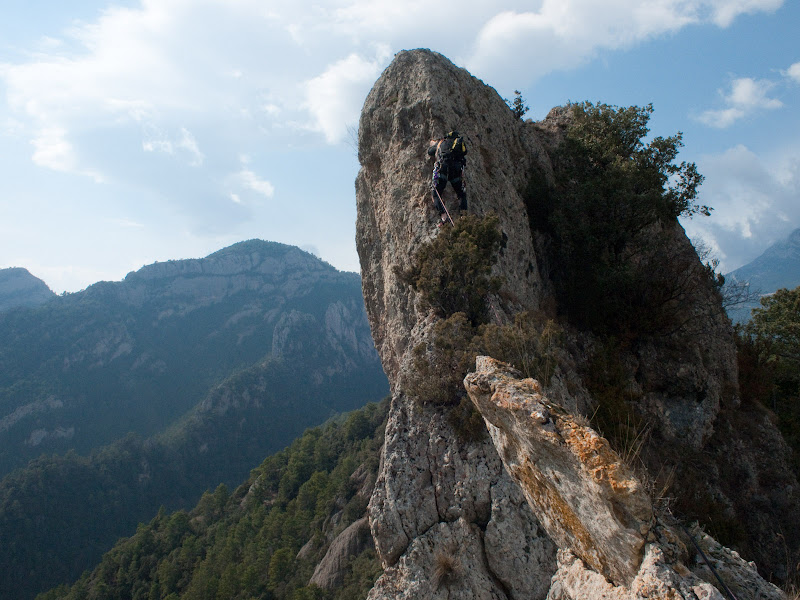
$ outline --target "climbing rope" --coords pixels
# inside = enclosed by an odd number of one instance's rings
[[[454,227],[454,222],[450,214],[445,205],[441,196],[438,191],[438,190],[434,185],[433,187],[434,191],[435,191],[444,210],[452,226],[453,225]]]
[[[724,590],[730,600],[738,600],[737,598],[725,583],[720,576],[690,532],[682,525],[679,525],[690,539],[704,561],[718,581]]]

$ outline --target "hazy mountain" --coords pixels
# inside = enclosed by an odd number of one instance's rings
[[[44,452],[63,452],[72,448],[83,454],[132,432],[146,437],[157,433],[195,406],[213,385],[227,378],[233,371],[251,366],[266,357],[304,354],[310,379],[320,382],[351,374],[373,378],[375,385],[362,395],[372,398],[377,388],[387,389],[364,316],[359,276],[343,272],[296,248],[257,240],[238,244],[202,259],[153,264],[128,275],[122,282],[102,282],[33,309],[0,313],[0,476]]]
[[[31,307],[40,305],[57,296],[44,282],[31,274],[25,268],[7,268],[0,270],[0,312],[17,307]]]
[[[758,291],[763,295],[770,294],[781,288],[795,289],[800,283],[800,229],[796,229],[786,238],[772,245],[753,261],[725,275],[726,282],[749,282],[750,288]],[[728,310],[729,314],[735,322],[743,322],[749,319],[751,309],[760,306],[757,300]]]
[[[386,395],[388,388],[367,325],[358,275],[339,271],[295,247],[250,240],[198,260],[175,261],[148,266],[115,283],[100,283],[37,308],[13,310],[0,315],[0,461],[4,471],[23,466],[0,481],[0,530],[4,547],[0,567],[0,596],[30,597],[32,593],[71,579],[95,563],[119,536],[131,534],[138,521],[149,519],[162,504],[171,509],[192,506],[204,489],[237,484],[268,454],[286,446],[307,427]]]

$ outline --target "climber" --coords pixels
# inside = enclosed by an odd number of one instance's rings
[[[431,140],[427,153],[435,157],[435,161],[431,185],[431,189],[434,205],[440,214],[441,219],[437,225],[441,227],[448,219],[449,215],[442,201],[442,195],[449,180],[460,202],[460,211],[467,211],[467,199],[464,187],[463,175],[466,159],[467,148],[463,137],[454,129],[442,138]]]

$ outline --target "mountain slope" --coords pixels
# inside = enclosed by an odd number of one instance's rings
[[[310,377],[321,380],[333,375],[370,371],[378,381],[382,377],[363,312],[358,275],[341,272],[297,248],[254,240],[238,244],[204,259],[175,261],[147,266],[116,283],[103,282],[34,309],[12,311],[0,314],[0,476],[44,452],[64,452],[72,448],[83,454],[132,432],[146,437],[161,431],[198,403],[211,387],[235,370],[250,366],[268,355],[289,355],[304,348]]]
[[[15,401],[33,389],[43,395],[6,416],[3,442],[8,453],[38,454],[43,449],[70,450],[62,456],[43,455],[0,480],[0,535],[7,552],[0,554],[0,596],[24,598],[60,582],[70,581],[95,563],[117,538],[131,533],[139,521],[149,519],[162,504],[171,510],[192,505],[204,490],[219,484],[237,485],[264,456],[287,445],[307,427],[386,395],[386,383],[366,326],[358,276],[337,271],[295,248],[255,241],[233,246],[200,261],[181,261],[152,266],[130,275],[120,284],[100,284],[62,304],[62,297],[43,310],[13,311],[4,323],[11,339],[0,355],[21,374],[16,382],[6,373],[5,403]]]
[[[222,485],[212,493],[207,493],[191,511],[161,512],[129,538],[118,542],[95,568],[70,587],[62,586],[38,597],[42,600],[98,598],[166,597],[191,599],[264,597],[278,599],[312,598],[330,600],[364,597],[380,571],[364,519],[366,503],[375,480],[387,408],[387,403],[369,405],[321,428],[309,430],[286,449],[263,461],[232,494]]]
[[[751,289],[756,290],[762,295],[770,294],[781,288],[793,289],[800,284],[800,229],[796,229],[786,238],[772,245],[753,261],[725,275],[726,281],[748,283]],[[737,306],[728,311],[734,322],[746,322],[750,317],[751,309],[760,306],[759,301],[753,301],[741,306]]]

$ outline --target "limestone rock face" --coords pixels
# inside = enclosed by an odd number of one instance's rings
[[[669,519],[657,520],[653,506],[642,485],[605,440],[589,427],[541,394],[541,388],[536,380],[526,379],[508,365],[487,357],[478,357],[476,371],[467,376],[465,384],[471,399],[486,421],[489,431],[507,470],[522,489],[529,503],[551,537],[560,547],[558,558],[559,568],[553,578],[547,600],[595,598],[687,598],[723,599],[706,562],[693,564],[695,573],[686,565],[694,554]],[[782,598],[781,592],[759,576],[754,566],[701,532],[695,532],[693,537],[703,537],[697,545],[713,558],[714,567],[739,597]]]
[[[325,589],[335,589],[343,584],[347,566],[350,558],[358,555],[372,543],[369,526],[368,519],[364,517],[354,522],[349,526],[333,541],[324,557],[317,566],[309,582]]]
[[[458,525],[458,547],[476,554],[464,562],[476,567],[466,569],[471,583],[448,597],[508,597],[509,590],[527,590],[521,597],[543,598],[555,566],[555,547],[546,539],[518,489],[510,502],[500,499],[511,488],[493,446],[487,441],[462,443],[440,409],[419,406],[407,398],[400,381],[407,370],[411,349],[425,337],[432,321],[416,301],[414,293],[397,279],[395,267],[408,268],[416,250],[435,236],[435,213],[428,188],[433,165],[427,155],[428,142],[455,127],[470,132],[468,191],[471,212],[497,212],[508,241],[498,266],[521,294],[518,305],[537,305],[540,285],[530,231],[518,190],[524,186],[526,165],[545,153],[537,139],[520,136],[521,121],[514,118],[498,94],[439,55],[428,51],[401,52],[369,93],[359,125],[359,157],[362,167],[356,182],[358,209],[356,240],[362,267],[362,287],[373,336],[394,393],[386,434],[381,471],[369,506],[370,522],[379,556],[388,570],[373,590],[373,598],[394,598],[401,588],[405,597],[430,598],[431,589],[409,581],[429,570],[433,542],[421,542]],[[515,571],[502,564],[501,572],[492,572],[486,545],[510,556],[524,556],[526,547],[535,549],[533,556],[523,558]],[[509,522],[522,527],[506,540],[497,536]],[[449,187],[443,200],[450,207],[456,207]],[[518,547],[508,546],[513,538]]]
[[[450,531],[440,526],[462,520],[458,540],[452,552],[459,554],[463,545],[481,549],[480,571],[469,571],[475,581],[505,597],[504,589],[536,591],[535,598],[543,598],[547,591],[549,578],[555,569],[555,547],[544,534],[533,514],[525,504],[521,491],[510,481],[489,439],[473,444],[459,443],[455,432],[441,411],[421,407],[403,396],[396,396],[393,401],[386,433],[381,468],[369,506],[370,523],[379,557],[385,566],[403,565],[401,569],[387,571],[382,578],[403,577],[429,567],[414,562],[430,560],[431,547],[424,553],[419,550],[417,541],[436,532]],[[404,596],[427,598],[427,588],[419,588],[420,596]],[[375,598],[393,598],[376,594]]]
[[[478,357],[476,372],[467,376],[465,384],[471,399],[486,421],[494,443],[507,469],[519,484],[531,506],[552,539],[562,548],[569,548],[595,570],[618,584],[630,584],[639,566],[647,534],[652,526],[654,517],[651,502],[634,476],[602,437],[543,396],[538,382],[532,379],[521,379],[521,374],[504,364],[487,357]]]
[[[434,51],[415,50],[398,53],[367,95],[359,125],[359,173],[356,180],[357,211],[356,242],[361,263],[362,289],[372,335],[393,392],[379,477],[369,505],[369,523],[385,572],[371,593],[371,599],[448,597],[453,598],[545,598],[556,567],[556,545],[569,549],[583,567],[613,587],[633,585],[648,557],[647,525],[652,518],[647,505],[635,500],[642,494],[619,467],[594,470],[592,459],[605,453],[601,439],[588,433],[564,438],[573,441],[559,468],[582,465],[575,476],[570,509],[585,530],[583,551],[559,538],[572,530],[547,522],[547,512],[537,518],[519,487],[512,483],[493,442],[460,439],[448,417],[451,407],[410,400],[406,386],[413,370],[413,348],[430,340],[437,317],[398,275],[413,265],[418,251],[437,237],[436,213],[430,193],[432,162],[427,153],[430,141],[455,128],[468,138],[466,181],[470,213],[497,215],[503,243],[492,272],[503,277],[501,289],[492,299],[493,322],[507,323],[521,310],[557,314],[557,301],[549,275],[556,260],[542,232],[533,231],[523,195],[532,171],[553,182],[553,159],[572,116],[566,107],[555,108],[541,123],[517,120],[496,91]],[[686,468],[704,477],[681,480],[677,490],[690,506],[694,497],[710,498],[726,508],[726,518],[745,522],[755,559],[775,573],[783,560],[776,550],[781,526],[800,521],[786,515],[797,513],[797,487],[781,447],[775,453],[776,479],[759,478],[757,466],[746,491],[725,479],[733,461],[756,464],[758,442],[752,426],[734,427],[740,404],[733,330],[706,279],[682,300],[679,329],[658,339],[636,340],[618,357],[621,385],[635,397],[636,409],[651,425],[651,434],[641,453],[648,467],[657,471],[660,463],[683,468],[682,457],[692,455],[694,463]],[[568,328],[563,358],[544,394],[574,414],[591,415],[597,404],[584,377],[594,356],[602,354],[601,342],[588,332]],[[457,541],[465,556],[456,557],[466,568],[461,587],[431,587],[432,559],[443,547],[437,536]],[[707,277],[679,223],[664,224],[665,255],[686,265],[688,279]],[[600,524],[578,509],[586,492],[610,504]],[[555,449],[539,444],[515,451],[519,464]],[[443,199],[457,220],[460,212],[449,185]],[[781,514],[763,498],[786,497],[787,512]],[[542,485],[553,491],[555,467]],[[763,427],[780,438],[774,427],[759,419],[758,427]],[[626,498],[627,512],[617,513],[620,498]],[[559,492],[569,499],[569,487]]]
[[[412,330],[427,317],[415,304],[412,291],[395,277],[394,267],[408,268],[416,250],[435,236],[435,213],[429,187],[433,164],[427,153],[429,142],[456,127],[469,136],[466,176],[470,213],[497,213],[507,243],[497,265],[519,306],[538,306],[541,283],[524,204],[519,191],[526,185],[528,167],[535,162],[545,171],[552,171],[540,138],[524,134],[525,124],[514,117],[498,93],[436,53],[420,50],[399,53],[371,90],[364,105],[359,126],[359,160],[362,166],[356,181],[358,212],[356,239],[362,270],[362,287],[376,345],[390,380],[394,382],[412,341]],[[443,199],[448,208],[457,207],[449,185]]]

